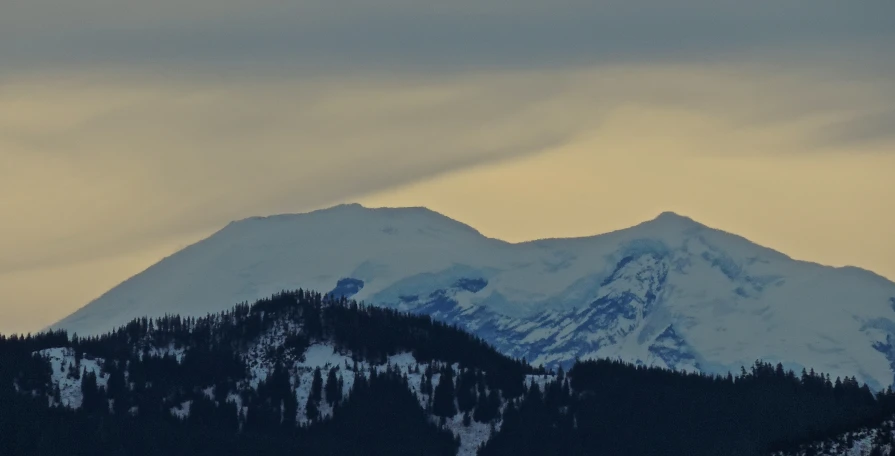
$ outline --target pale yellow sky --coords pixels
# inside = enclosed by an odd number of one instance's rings
[[[895,224],[895,187],[891,180],[895,157],[885,154],[854,156],[834,154],[818,157],[707,157],[677,152],[679,148],[700,146],[698,142],[650,138],[634,138],[623,133],[615,139],[604,131],[545,154],[500,165],[484,166],[359,198],[360,203],[371,206],[426,206],[477,227],[483,234],[511,241],[522,241],[541,238],[585,236],[627,227],[649,219],[669,209],[708,225],[734,233],[799,259],[840,266],[856,265],[895,279],[895,246],[888,228]],[[626,152],[617,156],[598,152],[622,148]],[[621,125],[637,122],[633,119],[619,119]],[[673,116],[668,117],[668,128],[674,128]]]
[[[487,69],[440,75],[397,72],[265,78],[204,79],[189,75],[169,77],[121,71],[84,70],[51,75],[4,78],[0,90],[0,333],[34,331],[54,322],[167,255],[214,232],[229,221],[255,215],[306,211],[353,200],[371,206],[424,205],[471,225],[487,235],[513,241],[548,237],[589,235],[627,227],[670,209],[801,259],[836,265],[857,265],[895,279],[895,241],[889,231],[895,223],[895,142],[891,136],[860,134],[852,125],[888,109],[895,87],[890,79],[816,72],[809,66],[778,67],[752,62],[719,64],[622,64],[541,69]]]

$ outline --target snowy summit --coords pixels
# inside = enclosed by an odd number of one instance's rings
[[[288,289],[314,289],[401,310],[427,314],[478,334],[507,355],[526,358],[532,365],[568,364],[576,358],[611,358],[677,369],[724,373],[750,365],[757,359],[782,363],[789,369],[811,368],[834,375],[854,376],[878,389],[892,384],[895,352],[895,283],[858,268],[835,268],[796,260],[732,234],[709,228],[689,218],[668,212],[634,227],[592,237],[542,240],[514,244],[483,236],[473,228],[425,208],[367,208],[353,203],[304,214],[251,218],[232,223],[210,237],[167,258],[116,287],[54,326],[84,335],[103,333],[136,317],[175,314],[200,316]]]

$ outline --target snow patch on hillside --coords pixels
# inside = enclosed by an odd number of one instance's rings
[[[306,350],[304,361],[296,363],[299,366],[309,368],[315,368],[319,367],[327,370],[332,367],[343,367],[353,363],[351,357],[337,352],[333,346],[329,344],[322,344],[318,343],[312,345]]]
[[[170,356],[174,358],[178,363],[182,363],[183,359],[185,355],[185,350],[182,348],[178,348],[173,345],[170,345],[166,347],[158,347],[152,346],[147,349],[144,353],[149,356],[152,357],[162,358],[166,356]]]
[[[304,425],[310,422],[306,413],[306,406],[310,393],[315,369],[320,368],[324,382],[331,367],[337,369],[337,375],[343,382],[343,398],[349,396],[358,375],[367,378],[371,369],[381,374],[391,369],[407,376],[409,388],[417,397],[424,410],[433,398],[419,390],[428,363],[421,363],[409,352],[391,355],[381,364],[372,364],[366,361],[355,361],[350,353],[340,351],[330,343],[317,342],[309,346],[305,352],[302,360],[295,360],[289,367],[293,373],[292,382],[298,402],[297,423]],[[287,323],[278,322],[273,328],[261,336],[246,354],[246,363],[251,366],[249,382],[252,388],[257,388],[259,383],[267,378],[273,370],[275,361],[269,356],[270,348],[278,346],[296,328]],[[463,426],[463,413],[458,413],[445,421],[445,427],[461,439],[460,456],[471,456],[476,454],[478,447],[490,438],[491,424],[472,421],[469,426]],[[323,399],[319,406],[320,416],[324,419],[332,418],[333,408]],[[553,376],[530,376],[527,380],[540,383],[542,388]],[[231,395],[228,400],[234,402],[240,410],[244,410],[239,395]],[[459,364],[453,364],[452,368],[456,376],[462,373]],[[433,376],[433,385],[437,385],[441,375],[436,372]],[[440,419],[431,415],[432,423],[440,423]],[[178,410],[176,415],[181,416],[189,413]],[[499,420],[495,425],[499,430]]]
[[[178,406],[171,409],[171,414],[179,418],[184,420],[189,417],[192,402],[193,401],[189,400],[184,402]]]
[[[892,431],[883,431],[882,426],[877,428],[867,428],[854,432],[849,432],[827,442],[817,442],[810,445],[813,454],[817,456],[869,456],[874,448],[874,442],[892,437],[882,435],[883,432],[887,432],[892,435]],[[773,456],[804,456],[809,453],[803,448],[802,450],[790,453],[782,452],[775,453]],[[883,450],[883,454],[888,454],[888,451],[895,450],[894,446],[887,444],[882,444],[878,446]],[[891,429],[895,422],[889,421],[884,425]]]
[[[86,356],[77,361],[74,350],[70,348],[49,348],[36,353],[49,360],[52,371],[52,382],[59,390],[59,398],[58,402],[52,397],[48,398],[52,407],[56,405],[74,409],[81,408],[83,397],[81,385],[81,379],[85,373],[95,373],[97,380],[97,387],[106,388],[108,381],[108,375],[103,373],[102,361]]]

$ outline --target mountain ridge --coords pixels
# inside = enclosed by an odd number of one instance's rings
[[[424,206],[392,206],[370,207],[356,203],[343,203],[328,207],[305,212],[272,214],[264,216],[252,216],[232,221],[211,235],[212,236],[232,225],[244,222],[259,221],[272,221],[287,220],[333,211],[343,210],[382,211],[413,211],[426,213],[467,228],[471,231],[480,235],[484,238],[511,245],[535,244],[553,241],[565,241],[588,240],[627,231],[638,227],[660,225],[658,226],[675,224],[680,227],[688,227],[692,229],[705,229],[731,236],[739,239],[753,246],[759,247],[794,261],[839,270],[847,270],[852,269],[875,276],[890,283],[895,283],[895,279],[891,279],[875,271],[857,265],[849,264],[837,266],[810,260],[795,258],[775,248],[762,245],[736,233],[707,225],[689,216],[670,210],[661,211],[653,218],[628,226],[604,232],[587,235],[562,237],[548,237],[516,241],[509,241],[496,237],[487,236],[471,225]],[[198,244],[201,240],[191,245]]]
[[[377,305],[426,314],[476,333],[509,355],[548,365],[567,364],[576,358],[614,358],[671,368],[724,372],[759,359],[780,360],[793,369],[812,365],[838,375],[855,374],[878,389],[892,383],[895,372],[895,311],[890,300],[895,298],[895,284],[854,268],[836,268],[793,259],[785,254],[669,211],[632,227],[594,236],[511,243],[485,236],[472,227],[425,208],[367,208],[354,203],[307,213],[242,219],[150,267],[53,326],[84,334],[106,330],[137,316],[176,313],[200,316],[286,289],[321,289]]]

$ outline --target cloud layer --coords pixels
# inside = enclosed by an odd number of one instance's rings
[[[419,186],[449,175],[499,181],[495,174],[478,174],[476,169],[509,169],[520,160],[561,160],[547,180],[533,166],[514,178],[538,183],[544,201],[574,200],[595,185],[579,175],[571,184],[562,174],[581,166],[616,166],[636,175],[637,160],[663,164],[670,174],[692,175],[684,163],[716,164],[720,170],[739,160],[793,171],[833,156],[846,158],[853,169],[863,169],[895,150],[895,46],[895,3],[871,0],[858,6],[840,1],[578,0],[536,1],[284,0],[31,0],[5,4],[0,15],[0,239],[0,291],[0,319],[11,323],[0,331],[34,329],[35,307],[49,323],[94,297],[100,287],[70,286],[75,294],[53,294],[40,289],[40,283],[73,284],[93,275],[102,288],[132,275],[156,259],[239,218],[272,213],[302,211],[376,194],[407,202]],[[632,191],[604,208],[616,227],[635,221],[623,207],[647,207],[651,195]],[[852,186],[863,178],[850,175],[848,198],[878,198],[886,189]],[[735,188],[743,211],[761,212],[763,203],[747,204],[751,189]],[[466,193],[451,205],[439,199],[443,188],[429,197],[451,207],[474,206]],[[870,207],[852,216],[869,224],[876,221]],[[521,191],[512,208],[538,199]],[[790,204],[807,206],[818,203],[795,189],[802,199]],[[698,200],[698,184],[686,198]]]
[[[443,69],[467,65],[504,66],[511,65],[534,66],[663,60],[671,61],[728,59],[731,53],[775,54],[788,62],[803,59],[799,52],[830,50],[861,53],[879,60],[894,55],[890,45],[895,39],[891,18],[895,16],[895,4],[883,0],[862,2],[860,6],[835,0],[788,1],[632,0],[560,0],[549,2],[526,0],[439,1],[379,0],[307,0],[292,2],[280,0],[160,0],[155,2],[99,0],[36,0],[6,5],[0,23],[0,56],[6,62],[14,60],[36,64],[126,63],[130,64],[268,62],[314,65],[405,65]]]

